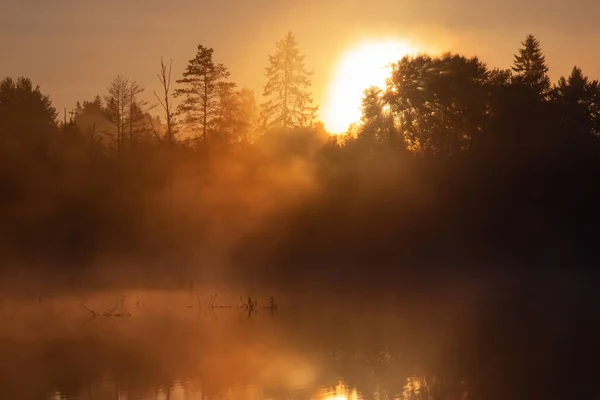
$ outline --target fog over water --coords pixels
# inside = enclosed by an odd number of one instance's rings
[[[5,295],[0,305],[0,354],[3,362],[0,368],[0,387],[5,398],[62,399],[377,399],[465,398],[477,390],[509,394],[527,393],[521,386],[522,373],[531,374],[531,385],[535,384],[535,373],[511,369],[520,364],[529,364],[541,348],[550,360],[560,352],[547,352],[565,331],[566,313],[545,297],[538,301],[536,328],[544,327],[544,335],[522,347],[530,334],[514,332],[507,324],[520,318],[515,314],[501,315],[502,308],[506,309],[507,295],[517,293],[520,284],[505,278],[486,285],[481,282],[449,283],[445,288],[374,292],[342,280],[335,285],[280,291],[258,284],[252,287],[180,283],[153,289],[91,289],[79,288],[34,296],[28,293]],[[553,292],[561,296],[573,290],[560,276],[545,272],[547,280],[554,275]],[[553,306],[553,313],[542,312],[546,306]],[[521,358],[528,353],[529,361]]]

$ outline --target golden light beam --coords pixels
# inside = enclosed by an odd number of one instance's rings
[[[326,95],[326,99],[323,108],[323,121],[326,129],[333,134],[344,133],[349,125],[360,120],[361,114],[361,101],[364,90],[371,86],[385,88],[385,81],[390,74],[389,64],[396,62],[406,55],[418,53],[418,49],[407,41],[395,39],[386,39],[384,40],[366,40],[355,45],[343,53],[334,67],[333,78]]]

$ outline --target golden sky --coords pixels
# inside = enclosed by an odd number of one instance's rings
[[[600,78],[600,25],[596,22],[600,11],[600,1],[588,0],[291,0],[0,0],[0,76],[28,76],[51,96],[57,108],[73,107],[76,100],[90,99],[103,92],[113,76],[121,74],[142,84],[149,94],[158,86],[156,74],[161,56],[173,60],[174,75],[177,79],[199,43],[214,48],[216,60],[229,66],[235,83],[254,90],[260,95],[268,56],[274,49],[274,42],[291,30],[296,36],[309,68],[313,70],[313,93],[317,104],[325,99],[327,86],[335,75],[334,66],[344,50],[358,41],[395,38],[411,41],[423,49],[450,50],[469,55],[477,55],[491,66],[508,67],[520,42],[528,32],[540,39],[551,69],[552,79],[568,73],[575,63],[589,76]]]

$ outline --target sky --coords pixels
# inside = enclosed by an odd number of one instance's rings
[[[367,40],[375,41],[393,38],[409,41],[425,51],[453,51],[469,56],[476,55],[492,67],[508,67],[525,34],[532,33],[541,41],[553,79],[568,74],[575,63],[590,77],[600,78],[600,25],[596,22],[600,11],[600,2],[591,0],[268,0],[0,0],[0,76],[27,76],[50,96],[57,109],[73,108],[77,100],[87,100],[105,92],[111,78],[119,74],[136,81],[146,88],[147,99],[152,100],[152,92],[159,89],[157,74],[161,56],[173,61],[173,78],[179,78],[188,60],[194,56],[198,44],[214,48],[214,59],[229,67],[232,79],[240,86],[254,90],[260,102],[265,79],[264,70],[277,41],[289,31],[293,32],[306,59],[307,67],[314,72],[312,92],[318,105],[327,99],[329,88],[336,75],[336,65],[347,49],[357,42]]]

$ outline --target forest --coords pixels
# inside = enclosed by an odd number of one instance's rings
[[[156,103],[141,100],[145,87],[121,75],[109,82],[105,93],[77,103],[72,111],[56,111],[48,94],[26,77],[6,78],[0,84],[0,253],[3,275],[42,273],[75,279],[97,269],[148,279],[257,279],[300,282],[317,274],[322,281],[362,279],[390,285],[390,275],[414,284],[434,269],[439,277],[476,274],[496,267],[535,272],[536,267],[568,268],[583,267],[598,261],[595,248],[599,198],[595,185],[600,175],[600,86],[577,67],[553,84],[539,40],[529,34],[517,49],[513,64],[505,69],[489,68],[481,59],[455,54],[405,56],[394,64],[385,88],[368,88],[363,95],[362,119],[340,135],[327,134],[311,97],[311,72],[294,36],[290,33],[278,41],[266,67],[264,92],[261,97],[231,81],[228,68],[213,58],[213,49],[200,45],[181,75],[167,61],[157,62],[157,80],[152,85]]]
[[[49,95],[25,76],[0,80],[0,277],[3,291],[23,289],[14,282],[60,282],[71,287],[125,286],[129,289],[220,282],[243,286],[255,281],[284,290],[297,287],[313,292],[361,294],[377,302],[385,291],[402,304],[423,302],[416,319],[430,319],[426,305],[458,288],[486,300],[473,305],[477,316],[470,321],[468,341],[448,345],[449,372],[471,377],[480,392],[506,398],[513,388],[527,398],[566,394],[575,397],[592,387],[597,392],[593,368],[582,368],[596,359],[598,283],[596,234],[600,221],[600,193],[595,187],[600,178],[600,84],[575,65],[569,75],[552,82],[539,39],[529,34],[517,45],[512,66],[491,69],[481,59],[454,53],[406,56],[393,64],[385,87],[365,88],[361,119],[342,134],[329,134],[319,119],[319,109],[312,99],[310,59],[305,57],[291,32],[277,42],[266,62],[264,91],[260,96],[232,81],[228,67],[213,58],[213,48],[198,45],[183,72],[173,71],[169,60],[157,59],[156,80],[147,87],[122,75],[107,83],[106,92],[78,102],[71,110],[56,110]]]

